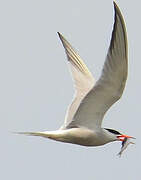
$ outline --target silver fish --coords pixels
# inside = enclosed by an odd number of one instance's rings
[[[136,143],[129,141],[132,139],[130,138],[124,138],[124,139],[122,143],[122,145],[121,150],[118,154],[120,158],[122,154],[125,149],[126,149],[129,144],[134,144]],[[133,139],[135,139],[134,137]]]

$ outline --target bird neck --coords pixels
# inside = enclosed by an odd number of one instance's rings
[[[113,133],[105,128],[102,128],[104,135],[109,141],[110,142],[118,140],[117,139],[117,138],[116,134]]]

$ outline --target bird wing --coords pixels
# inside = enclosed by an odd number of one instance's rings
[[[69,64],[69,65],[74,82],[76,93],[75,91],[75,96],[72,103],[71,104],[68,109],[67,112],[65,119],[64,126],[70,122],[71,122],[72,119],[78,108],[80,104],[80,103],[86,94],[93,88],[94,84],[94,79],[92,75],[83,61],[80,57],[72,47],[68,41],[58,32],[58,34],[60,38],[65,49],[65,50]]]
[[[76,126],[82,126],[86,127],[90,129],[94,129],[101,126],[102,120],[106,112],[112,105],[114,103],[121,97],[124,89],[127,77],[128,65],[128,55],[127,38],[125,26],[123,18],[121,13],[117,5],[114,3],[115,14],[113,31],[112,34],[110,45],[106,59],[106,60],[103,67],[102,73],[99,80],[97,81],[95,85],[88,93],[84,98],[81,103],[72,121],[66,128],[70,128]]]

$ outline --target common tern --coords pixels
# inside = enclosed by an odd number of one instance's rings
[[[98,146],[103,145],[107,143],[115,141],[128,142],[127,139],[134,137],[125,135],[115,130],[101,127],[102,121],[105,114],[110,107],[117,101],[121,98],[125,85],[127,77],[128,67],[128,52],[127,37],[125,25],[123,17],[118,7],[114,1],[114,9],[115,13],[113,29],[110,44],[104,65],[99,80],[95,82],[94,78],[81,58],[78,54],[66,39],[58,32],[59,37],[64,47],[73,78],[75,86],[75,96],[72,102],[67,111],[64,123],[59,130],[52,131],[36,132],[20,132],[20,134],[30,135],[35,136],[39,136],[52,139],[58,141],[86,146]],[[126,144],[127,147],[127,143],[122,143]]]

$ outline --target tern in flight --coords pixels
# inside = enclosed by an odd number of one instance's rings
[[[123,142],[128,140],[132,138],[131,136],[125,135],[115,130],[101,127],[102,121],[104,116],[107,111],[114,103],[120,99],[123,93],[127,77],[128,67],[128,51],[126,30],[123,18],[119,8],[114,1],[115,16],[112,35],[110,44],[106,59],[103,68],[101,75],[98,81],[96,83],[92,75],[80,57],[72,47],[68,41],[59,33],[58,34],[61,41],[65,49],[66,54],[73,78],[76,90],[74,99],[73,100],[67,111],[64,123],[59,130],[52,131],[36,132],[20,132],[20,134],[24,134],[28,135],[39,136],[52,139],[58,141],[86,146],[98,146],[103,145],[110,142],[117,141],[122,141],[122,145],[127,144]]]

